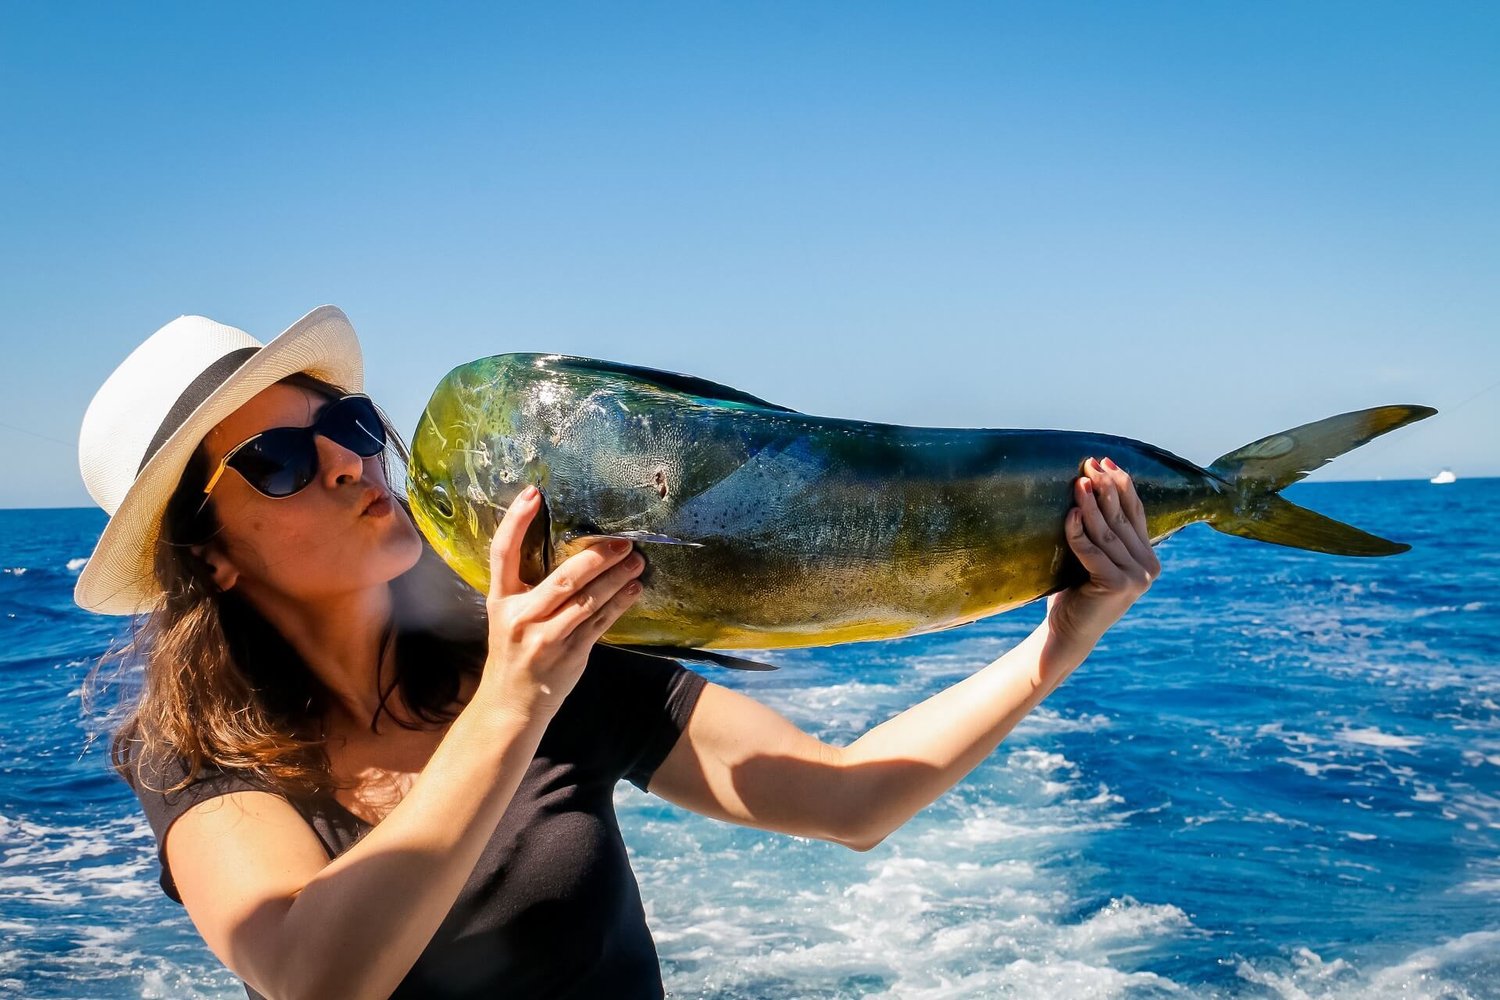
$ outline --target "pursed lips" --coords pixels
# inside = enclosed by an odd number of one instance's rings
[[[383,507],[383,501],[387,500],[390,495],[386,490],[372,490],[360,508],[361,517],[371,513],[372,508]],[[383,513],[383,509],[377,512]]]

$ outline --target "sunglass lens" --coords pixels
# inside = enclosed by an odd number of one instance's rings
[[[291,496],[305,487],[316,475],[318,460],[315,446],[304,429],[279,428],[266,431],[237,451],[229,462],[250,484],[265,495],[275,498]]]
[[[386,437],[384,425],[372,402],[363,396],[349,396],[332,403],[319,420],[319,432],[362,457],[371,457],[381,452],[386,446]]]

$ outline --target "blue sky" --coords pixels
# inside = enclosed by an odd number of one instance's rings
[[[1345,410],[1398,401],[1434,404],[1445,412],[1334,462],[1317,479],[1425,477],[1448,465],[1462,476],[1500,475],[1500,173],[1500,6],[1321,2],[1317,4],[742,3],[481,5],[5,4],[0,10],[0,443],[8,454],[0,506],[85,505],[74,442],[91,393],[140,340],[180,313],[201,313],[269,339],[313,306],[332,301],[350,314],[365,343],[369,388],[405,429],[446,370],[477,357],[521,349],[574,353],[692,372],[812,413],[912,424],[1093,429],[1145,439],[1201,463],[1264,434]]]

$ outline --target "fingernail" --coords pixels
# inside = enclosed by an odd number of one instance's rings
[[[1084,479],[1082,485],[1085,493],[1091,493],[1093,489],[1092,485],[1092,481],[1088,479]]]
[[[537,496],[539,491],[535,485],[529,485],[520,493],[520,498],[524,501],[528,501]]]
[[[1104,467],[1111,470],[1115,470],[1118,468],[1109,456],[1104,458],[1103,463]]]
[[[624,590],[627,595],[633,595],[639,593],[643,586],[637,581],[633,581],[624,588]]]
[[[610,547],[613,552],[624,552],[628,550],[632,544],[629,540],[623,539],[615,539],[610,542]]]

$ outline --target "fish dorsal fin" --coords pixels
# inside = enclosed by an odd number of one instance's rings
[[[658,388],[693,396],[713,404],[737,406],[748,406],[789,413],[799,412],[788,407],[773,403],[729,386],[686,374],[584,357],[563,355],[543,355],[538,357],[537,364],[551,368],[567,368],[649,383]]]

